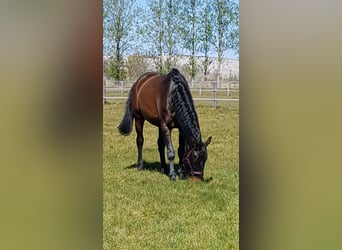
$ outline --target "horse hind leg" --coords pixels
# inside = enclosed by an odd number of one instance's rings
[[[165,144],[163,134],[160,128],[159,129],[158,145],[158,149],[160,156],[160,161],[161,167],[160,172],[164,174],[166,169],[165,152]]]
[[[136,136],[136,141],[138,152],[137,168],[138,170],[142,170],[143,168],[142,151],[144,140],[143,133],[144,119],[140,119],[135,119],[135,125],[137,137]]]

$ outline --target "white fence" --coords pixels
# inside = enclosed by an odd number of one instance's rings
[[[216,81],[207,81],[205,82],[191,82],[189,83],[193,98],[194,101],[212,101],[212,106],[216,108],[218,101],[231,102],[239,102],[239,81],[234,81],[221,83],[218,88]],[[127,95],[135,81],[111,81],[104,79],[103,84],[103,102],[108,102],[109,100],[122,99],[127,99]]]

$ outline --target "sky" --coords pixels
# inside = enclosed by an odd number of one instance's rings
[[[223,56],[227,58],[238,59],[239,57],[239,55],[232,51],[228,52]],[[138,5],[142,7],[147,8],[147,0],[137,0]],[[218,54],[212,53],[208,56],[213,57],[217,57],[217,55]],[[236,3],[239,4],[239,0],[235,0]]]
[[[224,53],[223,57],[225,58],[238,59],[239,57],[240,56],[233,51],[226,51],[228,52]],[[141,7],[145,9],[149,8],[148,7],[147,2],[149,1],[147,0],[137,0],[137,4]],[[217,52],[216,54],[213,50],[213,52],[209,53],[209,57],[217,57]],[[239,0],[234,1],[239,4]],[[203,56],[199,54],[198,54],[197,56]]]

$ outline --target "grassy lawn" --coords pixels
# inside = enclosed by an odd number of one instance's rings
[[[208,147],[208,158],[204,174],[205,180],[212,176],[212,182],[194,182],[189,179],[182,181],[170,182],[168,177],[159,173],[159,154],[157,148],[158,129],[147,122],[145,123],[144,132],[145,141],[143,151],[144,163],[148,170],[138,172],[135,167],[137,156],[137,149],[135,143],[136,132],[127,137],[121,136],[116,129],[123,115],[124,103],[120,101],[115,103],[105,104],[103,112],[104,121],[103,134],[103,193],[104,197],[103,212],[103,233],[104,249],[108,250],[117,249],[239,249],[239,174],[239,109],[236,103],[215,109],[197,102],[196,107],[199,118],[203,140],[209,136],[213,137],[211,143]],[[178,131],[174,130],[172,134],[174,147],[178,149]],[[177,155],[174,162],[178,163]]]

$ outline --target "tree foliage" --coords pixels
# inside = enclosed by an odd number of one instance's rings
[[[138,9],[136,7],[136,0],[104,0],[103,25],[104,35],[104,41],[105,53],[110,54],[110,60],[109,67],[106,72],[108,76],[112,77],[117,80],[121,80],[125,79],[126,71],[125,73],[124,57],[125,53],[129,50],[132,45],[130,42],[130,38],[132,37],[132,32],[136,18],[138,13]]]
[[[213,4],[216,21],[214,27],[214,33],[216,36],[215,42],[215,46],[217,54],[218,61],[217,72],[217,79],[218,83],[220,79],[219,79],[221,68],[221,63],[222,57],[224,52],[230,49],[237,51],[239,50],[238,45],[239,44],[238,40],[239,34],[238,23],[239,17],[238,15],[239,11],[239,7],[235,1],[220,0],[216,0],[214,6]]]
[[[198,31],[201,24],[200,21],[200,7],[201,1],[191,0],[184,0],[180,7],[181,11],[179,16],[180,24],[179,30],[182,43],[182,47],[190,54],[188,62],[186,66],[186,70],[191,80],[195,78],[198,68],[195,57],[197,51],[199,50],[200,34]]]
[[[167,73],[171,68],[175,66],[175,56],[179,42],[178,33],[179,21],[179,11],[178,7],[181,3],[181,0],[148,0],[148,8],[144,11],[145,21],[144,26],[141,30],[142,38],[141,40],[145,42],[148,49],[147,55],[155,58],[155,64],[156,70],[162,73]]]
[[[167,73],[173,67],[177,66],[179,56],[187,55],[188,61],[183,69],[192,81],[201,70],[206,80],[213,60],[209,57],[216,54],[218,65],[216,69],[217,76],[220,76],[222,58],[230,51],[234,51],[239,55],[239,9],[238,0],[146,0],[147,4],[144,8],[138,7],[136,0],[104,0],[104,53],[109,56],[113,62],[108,64],[112,67],[108,72],[115,80],[133,76],[132,66],[143,70],[144,66],[138,67],[138,63],[143,63],[142,58],[146,57],[153,58],[156,72]],[[128,60],[128,55],[135,55]],[[198,56],[205,57],[199,61]]]
[[[204,59],[202,63],[202,70],[204,74],[204,79],[207,80],[208,70],[209,66],[212,62],[213,61],[209,59],[209,53],[213,44],[214,44],[214,38],[213,34],[214,26],[212,20],[214,19],[214,15],[212,5],[207,1],[203,3],[202,15],[200,15],[199,19],[200,25],[198,30],[199,38],[199,51],[204,54]]]
[[[146,72],[148,68],[145,62],[145,58],[143,55],[139,54],[134,54],[130,56],[128,56],[126,64],[127,72],[127,78],[131,80],[135,80],[141,75]]]

